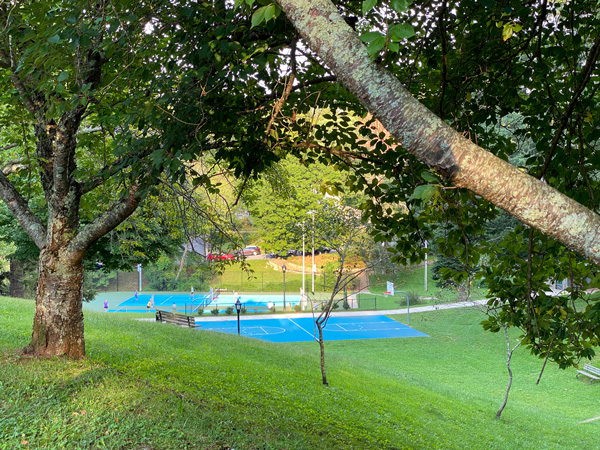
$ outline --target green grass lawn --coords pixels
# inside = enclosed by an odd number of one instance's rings
[[[248,292],[266,292],[282,294],[284,287],[283,278],[283,274],[281,270],[276,270],[269,264],[269,260],[263,259],[245,261],[252,272],[243,271],[240,264],[234,264],[225,266],[223,273],[215,276],[211,282],[211,286],[224,288],[229,291]],[[288,271],[286,273],[286,282],[285,284],[286,292],[290,294],[299,295],[302,284],[302,273]],[[323,277],[320,275],[315,275],[315,297],[319,300],[328,298],[330,294],[324,287],[323,282]],[[310,271],[310,258],[307,256],[306,265],[305,282],[307,294],[312,288],[312,275]],[[297,258],[301,262],[301,258]]]
[[[383,296],[387,289],[386,281],[395,281],[397,291],[402,291],[415,294],[423,298],[417,303],[421,305],[440,303],[454,302],[460,300],[458,292],[450,289],[439,289],[432,277],[432,271],[428,269],[428,291],[424,290],[424,267],[410,267],[396,270],[394,274],[385,275],[370,275],[368,293],[359,294],[360,308],[365,310],[378,309],[394,309],[406,307],[406,297],[402,294],[398,294],[394,297]],[[241,266],[237,264],[226,266],[223,274],[215,276],[212,281],[212,285],[228,289],[229,291],[250,292],[269,292],[282,294],[283,290],[283,273],[274,269],[269,265],[268,260],[260,259],[246,261],[253,272],[249,274],[241,270]],[[302,274],[288,271],[286,275],[286,292],[292,294],[299,294],[302,283]],[[323,277],[318,274],[315,278],[315,296],[317,300],[326,300],[330,294],[323,285]],[[470,299],[484,299],[488,291],[484,289],[473,289]],[[309,264],[307,268],[306,279],[306,288],[309,293],[312,287],[312,282]]]
[[[433,272],[430,265],[427,272],[427,291],[425,291],[425,268],[421,266],[419,267],[410,267],[397,269],[392,273],[385,275],[371,275],[369,278],[370,284],[369,291],[374,294],[381,295],[387,290],[386,281],[395,282],[395,290],[412,293],[425,298],[435,297],[436,301],[423,301],[422,304],[455,302],[460,300],[457,291],[452,289],[442,289],[436,286],[436,281],[432,279]],[[486,298],[487,290],[480,288],[473,288],[470,293],[470,299],[475,300]]]
[[[329,387],[321,386],[317,343],[274,344],[251,339],[131,320],[123,315],[85,312],[87,358],[79,362],[56,358],[39,360],[15,356],[15,351],[30,340],[33,302],[0,297],[0,449],[320,449],[574,449],[597,448],[600,422],[578,423],[600,415],[597,385],[575,378],[575,370],[560,371],[549,363],[539,386],[535,384],[543,362],[530,356],[525,348],[516,350],[513,365],[515,379],[508,405],[500,420],[493,419],[507,384],[504,335],[485,333],[477,323],[484,317],[476,310],[446,310],[411,315],[411,325],[431,336],[427,338],[364,340],[326,343]]]
[[[251,292],[283,292],[283,273],[272,268],[266,259],[258,259],[256,260],[249,260],[245,262],[252,271],[251,273],[241,269],[241,265],[238,263],[226,266],[223,274],[217,275],[213,278],[211,285],[218,287],[225,288],[230,291]],[[286,291],[291,293],[298,294],[302,284],[302,274],[286,271]],[[311,280],[311,275],[307,271],[306,275],[307,285],[310,286]]]

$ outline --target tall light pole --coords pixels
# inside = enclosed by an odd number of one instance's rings
[[[304,300],[305,292],[305,226],[305,221],[302,221],[302,239],[303,243],[302,252],[302,265],[303,269],[302,282],[302,296]]]
[[[306,213],[312,215],[312,291],[311,291],[314,296],[315,288],[315,223],[314,223],[316,211],[312,210]]]
[[[285,281],[286,268],[285,264],[282,265],[283,279],[283,307],[284,313],[286,310],[286,279]]]
[[[426,250],[425,254],[425,258],[424,263],[425,261],[424,272],[424,289],[426,293],[428,289],[427,284],[428,277],[427,279],[427,276],[428,267],[427,260],[427,254],[428,256],[427,250],[428,246],[428,242],[426,239],[425,242],[424,246]]]
[[[137,267],[139,283],[139,289],[138,289],[141,293],[142,289],[142,265],[140,264],[138,264]]]

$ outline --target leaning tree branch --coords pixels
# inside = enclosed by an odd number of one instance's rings
[[[277,0],[283,11],[315,53],[320,56],[342,83],[375,116],[406,150],[459,187],[467,189],[489,201],[526,224],[555,239],[600,265],[600,216],[572,199],[471,142],[435,115],[409,93],[393,74],[372,62],[363,43],[346,23],[330,0]]]

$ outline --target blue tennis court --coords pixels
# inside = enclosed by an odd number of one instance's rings
[[[212,293],[197,293],[193,296],[188,293],[186,294],[138,294],[137,298],[133,296],[122,302],[116,308],[112,308],[107,312],[155,312],[156,308],[170,311],[175,309],[179,312],[188,313],[199,310],[197,309],[207,307],[212,301]],[[149,302],[153,303],[154,307],[146,308]]]
[[[157,309],[172,311],[174,309],[181,313],[196,313],[199,308],[206,310],[211,309],[218,309],[220,313],[224,313],[227,307],[235,305],[236,297],[232,294],[225,294],[217,295],[211,292],[197,293],[193,296],[188,293],[156,294],[145,294],[139,293],[136,299],[134,295],[122,302],[114,308],[110,308],[107,312],[153,312]],[[274,306],[279,309],[283,309],[283,298],[281,295],[259,294],[244,294],[238,296],[244,308],[251,313],[253,310],[252,306]],[[300,295],[288,295],[286,298],[286,307],[292,309],[300,300]],[[150,308],[147,308],[149,301],[151,304]]]
[[[395,338],[410,337],[428,337],[428,335],[385,316],[331,316],[324,330],[324,340],[330,341],[343,340]],[[312,317],[300,317],[298,318],[275,318],[255,320],[240,320],[240,334],[244,336],[278,343],[291,342],[307,342],[314,341],[318,333]],[[214,331],[233,334],[237,334],[237,321],[204,321],[196,319],[197,329],[202,330]]]

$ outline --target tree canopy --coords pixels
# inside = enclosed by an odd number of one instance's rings
[[[303,0],[210,2],[156,1],[0,2],[3,32],[0,42],[0,105],[2,164],[0,195],[40,251],[41,280],[50,280],[45,267],[68,267],[52,274],[72,288],[79,282],[78,266],[91,246],[128,217],[165,180],[219,194],[218,178],[225,173],[236,176],[236,200],[258,175],[291,152],[307,164],[318,163],[349,171],[349,179],[330,185],[331,192],[344,189],[364,197],[361,208],[382,242],[395,242],[394,259],[398,263],[417,262],[424,256],[423,242],[436,236],[444,253],[459,259],[466,269],[455,278],[472,282],[470,267],[486,266],[485,281],[501,313],[486,326],[497,331],[496,319],[521,328],[532,351],[566,365],[593,354],[598,341],[599,305],[584,292],[600,260],[600,220],[598,215],[599,93],[600,15],[595,2],[488,0],[483,1]],[[502,213],[503,209],[524,223],[499,242],[487,242],[479,237]],[[545,295],[548,280],[570,278],[566,297]],[[57,288],[46,286],[37,303],[58,312]],[[77,294],[72,293],[67,313],[81,323]],[[33,344],[44,326],[56,320],[35,317]],[[318,109],[329,110],[324,123],[307,120]]]

